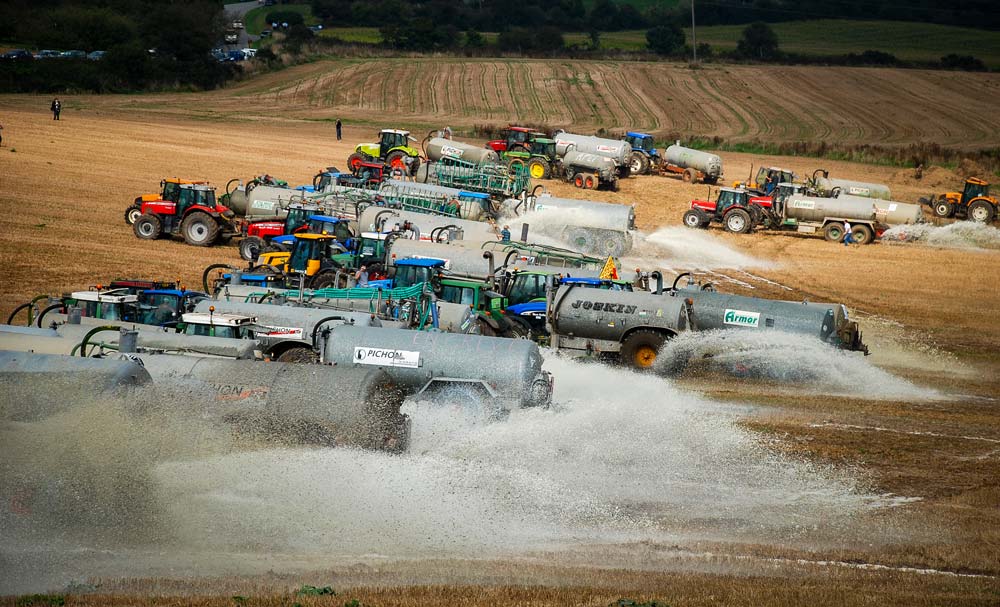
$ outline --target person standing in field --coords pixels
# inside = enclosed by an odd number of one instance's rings
[[[53,100],[50,108],[53,114],[53,120],[60,120],[61,104],[60,100],[57,98]]]
[[[338,118],[336,122],[336,137],[339,142],[342,138],[342,123],[340,119]]]
[[[848,221],[845,220],[844,225],[844,233],[843,242],[845,247],[846,247],[855,242],[853,238],[851,230],[851,226]]]

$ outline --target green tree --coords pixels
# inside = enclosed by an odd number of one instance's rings
[[[465,46],[469,48],[481,48],[485,46],[485,40],[481,33],[474,29],[470,29],[465,34]]]
[[[779,57],[779,47],[778,38],[770,26],[763,22],[756,22],[749,25],[743,30],[742,35],[737,45],[737,52],[744,57],[762,60],[770,60]]]
[[[647,44],[650,50],[661,55],[669,55],[674,53],[683,47],[685,43],[685,35],[683,30],[677,22],[673,21],[672,22],[654,27],[646,32]]]

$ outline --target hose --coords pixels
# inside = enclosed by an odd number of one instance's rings
[[[82,357],[86,357],[85,351],[91,337],[97,333],[104,331],[112,331],[119,332],[122,327],[106,325],[107,326],[99,326],[87,332],[82,341],[74,347],[69,356],[74,356],[79,348],[81,358]]]
[[[690,276],[692,274],[689,272],[683,272],[676,277],[672,285],[671,289],[672,291],[676,291],[677,289],[677,285],[681,278],[686,276]]]
[[[32,315],[32,309],[37,302],[41,300],[49,297],[47,294],[45,295],[39,295],[29,301],[29,302],[22,304],[14,309],[7,319],[6,324],[11,325],[18,312],[22,309],[28,308],[28,323],[24,326],[31,326],[33,320]]]
[[[231,196],[231,195],[234,190],[229,187],[234,183],[232,182],[238,182],[242,181],[237,178],[233,178],[227,182],[225,191],[227,196]]]
[[[349,323],[353,324],[353,320],[351,320],[339,315],[334,315],[332,316],[324,317],[317,322],[311,334],[311,341],[314,352],[317,348],[317,334],[322,325],[329,321],[335,320],[339,320],[345,323]]]
[[[211,264],[204,270],[202,280],[203,291],[213,297],[216,295],[216,291],[211,290],[208,284],[208,278],[209,274],[212,270],[224,268],[233,271],[241,271],[228,264]]]
[[[64,308],[64,303],[57,303],[49,306],[43,309],[40,313],[36,321],[36,326],[40,329],[42,326],[42,321],[44,317],[47,313],[56,309]]]

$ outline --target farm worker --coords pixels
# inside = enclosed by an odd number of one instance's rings
[[[61,104],[60,100],[57,98],[52,101],[51,108],[50,108],[53,113],[53,120],[60,120]]]
[[[501,243],[509,243],[511,240],[511,233],[508,225],[504,225],[500,233],[501,237]]]
[[[636,274],[633,285],[635,289],[642,290],[649,290],[648,275],[642,272],[640,268],[635,268],[635,274]]]
[[[340,119],[338,118],[336,122],[336,137],[339,142],[342,138],[342,123]]]
[[[2,146],[2,133],[3,127],[4,126],[0,125],[0,146]]]
[[[851,230],[851,226],[848,221],[845,220],[844,225],[844,235],[843,242],[845,247],[855,242],[852,235]]]
[[[777,187],[779,176],[776,172],[773,172],[769,178],[765,187],[767,195],[771,195]]]
[[[355,274],[355,280],[356,286],[363,287],[367,287],[369,282],[369,274],[367,270],[367,266],[362,265],[359,269]]]

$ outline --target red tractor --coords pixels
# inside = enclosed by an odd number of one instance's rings
[[[214,187],[198,184],[181,184],[177,200],[144,201],[141,205],[141,213],[133,225],[133,231],[138,238],[150,240],[157,239],[165,235],[181,235],[187,244],[195,246],[210,246],[218,241],[227,241],[239,232],[233,222],[234,213],[225,206],[216,202]]]
[[[510,151],[516,151],[531,152],[531,142],[537,134],[530,129],[524,127],[508,126],[502,133],[502,138],[497,140],[492,140],[487,143],[487,147],[499,153]]]
[[[690,228],[706,228],[713,222],[721,223],[727,231],[739,233],[748,233],[759,223],[762,215],[758,204],[766,201],[759,198],[751,199],[748,191],[741,188],[720,188],[716,201],[706,200],[692,200],[690,209],[683,214],[683,223]],[[770,198],[765,203],[770,207]]]

